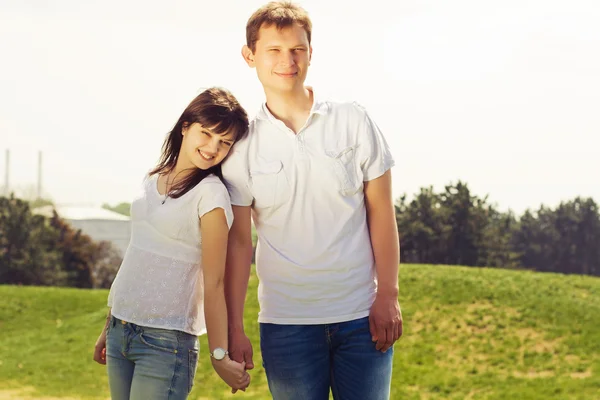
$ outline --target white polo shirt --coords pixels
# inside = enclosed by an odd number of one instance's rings
[[[249,136],[235,144],[233,152],[222,166],[233,206],[252,206],[252,215],[258,234],[256,262],[259,285],[258,296],[260,307],[259,322],[281,324],[317,324],[342,322],[367,316],[376,294],[376,276],[364,201],[363,182],[378,178],[395,164],[390,149],[379,129],[362,107],[355,103],[322,102],[315,98],[306,125],[296,134],[271,114],[265,104],[251,123]]]

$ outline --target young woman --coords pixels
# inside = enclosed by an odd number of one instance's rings
[[[130,243],[108,296],[109,316],[95,346],[94,360],[107,366],[111,399],[185,399],[191,391],[197,364],[199,335],[207,333],[211,360],[216,373],[234,390],[245,390],[251,381],[244,364],[232,361],[228,355],[227,311],[223,286],[228,233],[233,216],[226,188],[222,182],[221,164],[236,140],[242,139],[248,132],[248,116],[232,94],[221,88],[212,88],[203,92],[189,104],[165,140],[161,160],[144,180],[142,195],[131,204],[132,235]]]

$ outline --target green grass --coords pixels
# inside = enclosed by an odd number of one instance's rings
[[[600,399],[600,278],[490,269],[412,265],[403,265],[401,269],[400,296],[405,326],[404,335],[395,348],[392,399]],[[108,398],[105,369],[91,360],[93,346],[104,321],[107,291],[27,287],[0,286],[0,398]],[[252,383],[248,392],[234,396],[247,399],[270,399],[261,363],[258,340],[256,280],[253,276],[246,305],[246,328],[255,348],[255,368],[252,372]],[[216,399],[233,397],[211,368],[206,349],[206,337],[202,337],[200,362],[191,399]]]

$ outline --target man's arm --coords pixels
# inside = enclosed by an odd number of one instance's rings
[[[377,274],[378,286],[376,298],[370,313],[370,325],[373,341],[377,342],[376,349],[386,352],[402,334],[402,319],[398,299],[399,241],[392,196],[391,173],[389,169],[382,176],[364,183],[364,191],[367,214],[367,219]]]
[[[251,344],[244,331],[244,307],[251,267],[252,255],[251,216],[250,206],[232,206],[234,217],[234,221],[230,230],[228,243],[225,278],[225,291],[228,313],[229,337],[229,352],[232,359],[239,362],[245,361],[247,370],[254,367],[252,359],[253,354]]]

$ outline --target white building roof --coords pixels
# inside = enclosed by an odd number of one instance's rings
[[[49,206],[38,207],[33,210],[34,213],[46,216],[51,218],[54,208],[60,217],[66,220],[99,220],[122,221],[130,221],[129,217],[100,207],[82,206],[57,206],[47,205]]]

